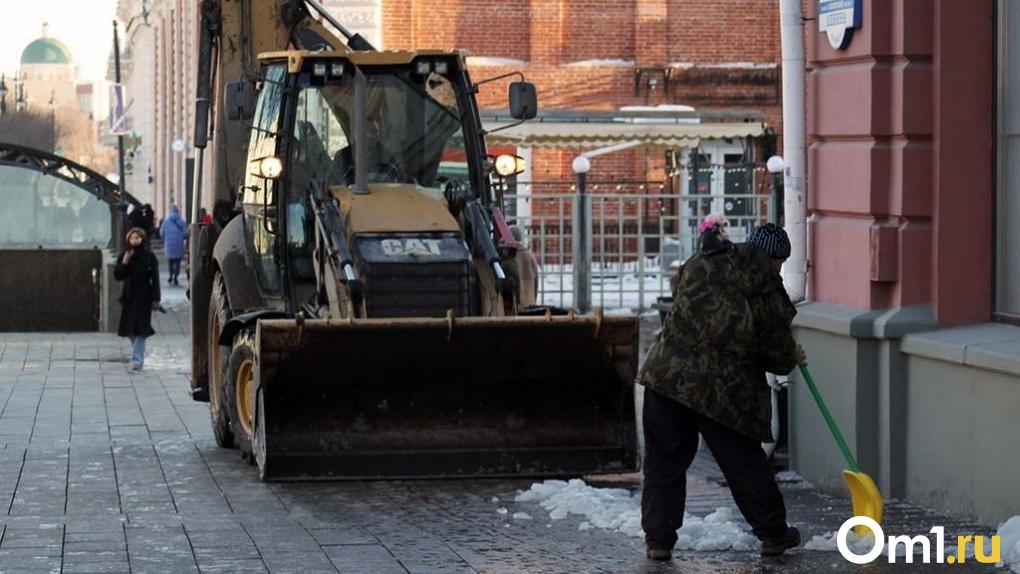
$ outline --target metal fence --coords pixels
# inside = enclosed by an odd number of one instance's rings
[[[694,252],[698,234],[697,226],[708,213],[723,213],[729,220],[731,240],[741,242],[754,227],[776,219],[776,197],[769,186],[746,185],[717,193],[678,193],[671,182],[589,182],[585,187],[590,252],[585,259],[591,262],[590,305],[608,310],[645,311],[660,297],[669,295],[669,280],[677,265]],[[540,266],[539,304],[567,307],[575,305],[575,230],[579,196],[576,184],[569,182],[546,182],[520,185],[516,194],[505,194],[505,202],[511,221],[524,230],[530,248],[537,258]]]

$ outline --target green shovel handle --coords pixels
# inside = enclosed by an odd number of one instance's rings
[[[860,469],[844,438],[821,395],[815,384],[811,375],[805,364],[799,365],[800,371],[817,405],[837,443],[850,469],[855,472],[860,472]]]

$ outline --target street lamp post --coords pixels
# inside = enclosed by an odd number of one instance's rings
[[[0,118],[6,113],[6,99],[8,92],[5,75],[0,75]]]
[[[15,80],[16,95],[15,108],[17,112],[24,112],[27,108],[27,100],[26,98],[24,84],[20,83]]]
[[[580,313],[588,313],[591,309],[591,255],[592,251],[591,230],[591,217],[592,213],[586,187],[588,173],[591,167],[591,163],[587,156],[582,155],[575,158],[572,163],[572,168],[577,177],[577,192],[573,216],[573,261],[574,271],[573,276],[574,284],[573,288],[574,306]]]
[[[122,223],[123,221],[123,214],[126,209],[126,204],[123,199],[126,193],[125,152],[125,141],[123,133],[117,133],[118,160],[118,186],[121,193],[121,201],[118,207]],[[117,21],[113,19],[113,41],[115,81],[118,86],[122,83],[121,71],[121,60],[119,34]],[[121,227],[115,235],[115,247],[119,250],[123,248],[123,223]]]
[[[55,122],[55,92],[51,92],[51,97],[48,103],[50,113],[51,141],[51,152],[56,154],[57,150],[57,138]]]

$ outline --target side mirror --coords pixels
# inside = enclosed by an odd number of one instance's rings
[[[229,81],[225,87],[225,104],[228,120],[249,120],[254,118],[257,98],[255,87],[250,81]]]
[[[534,84],[524,81],[514,82],[509,84],[509,105],[510,115],[514,118],[520,120],[527,120],[536,117],[538,111],[537,94]]]

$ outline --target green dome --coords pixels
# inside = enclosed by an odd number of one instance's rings
[[[71,54],[68,48],[60,41],[52,38],[41,38],[32,42],[24,49],[21,59],[21,64],[71,64]]]

